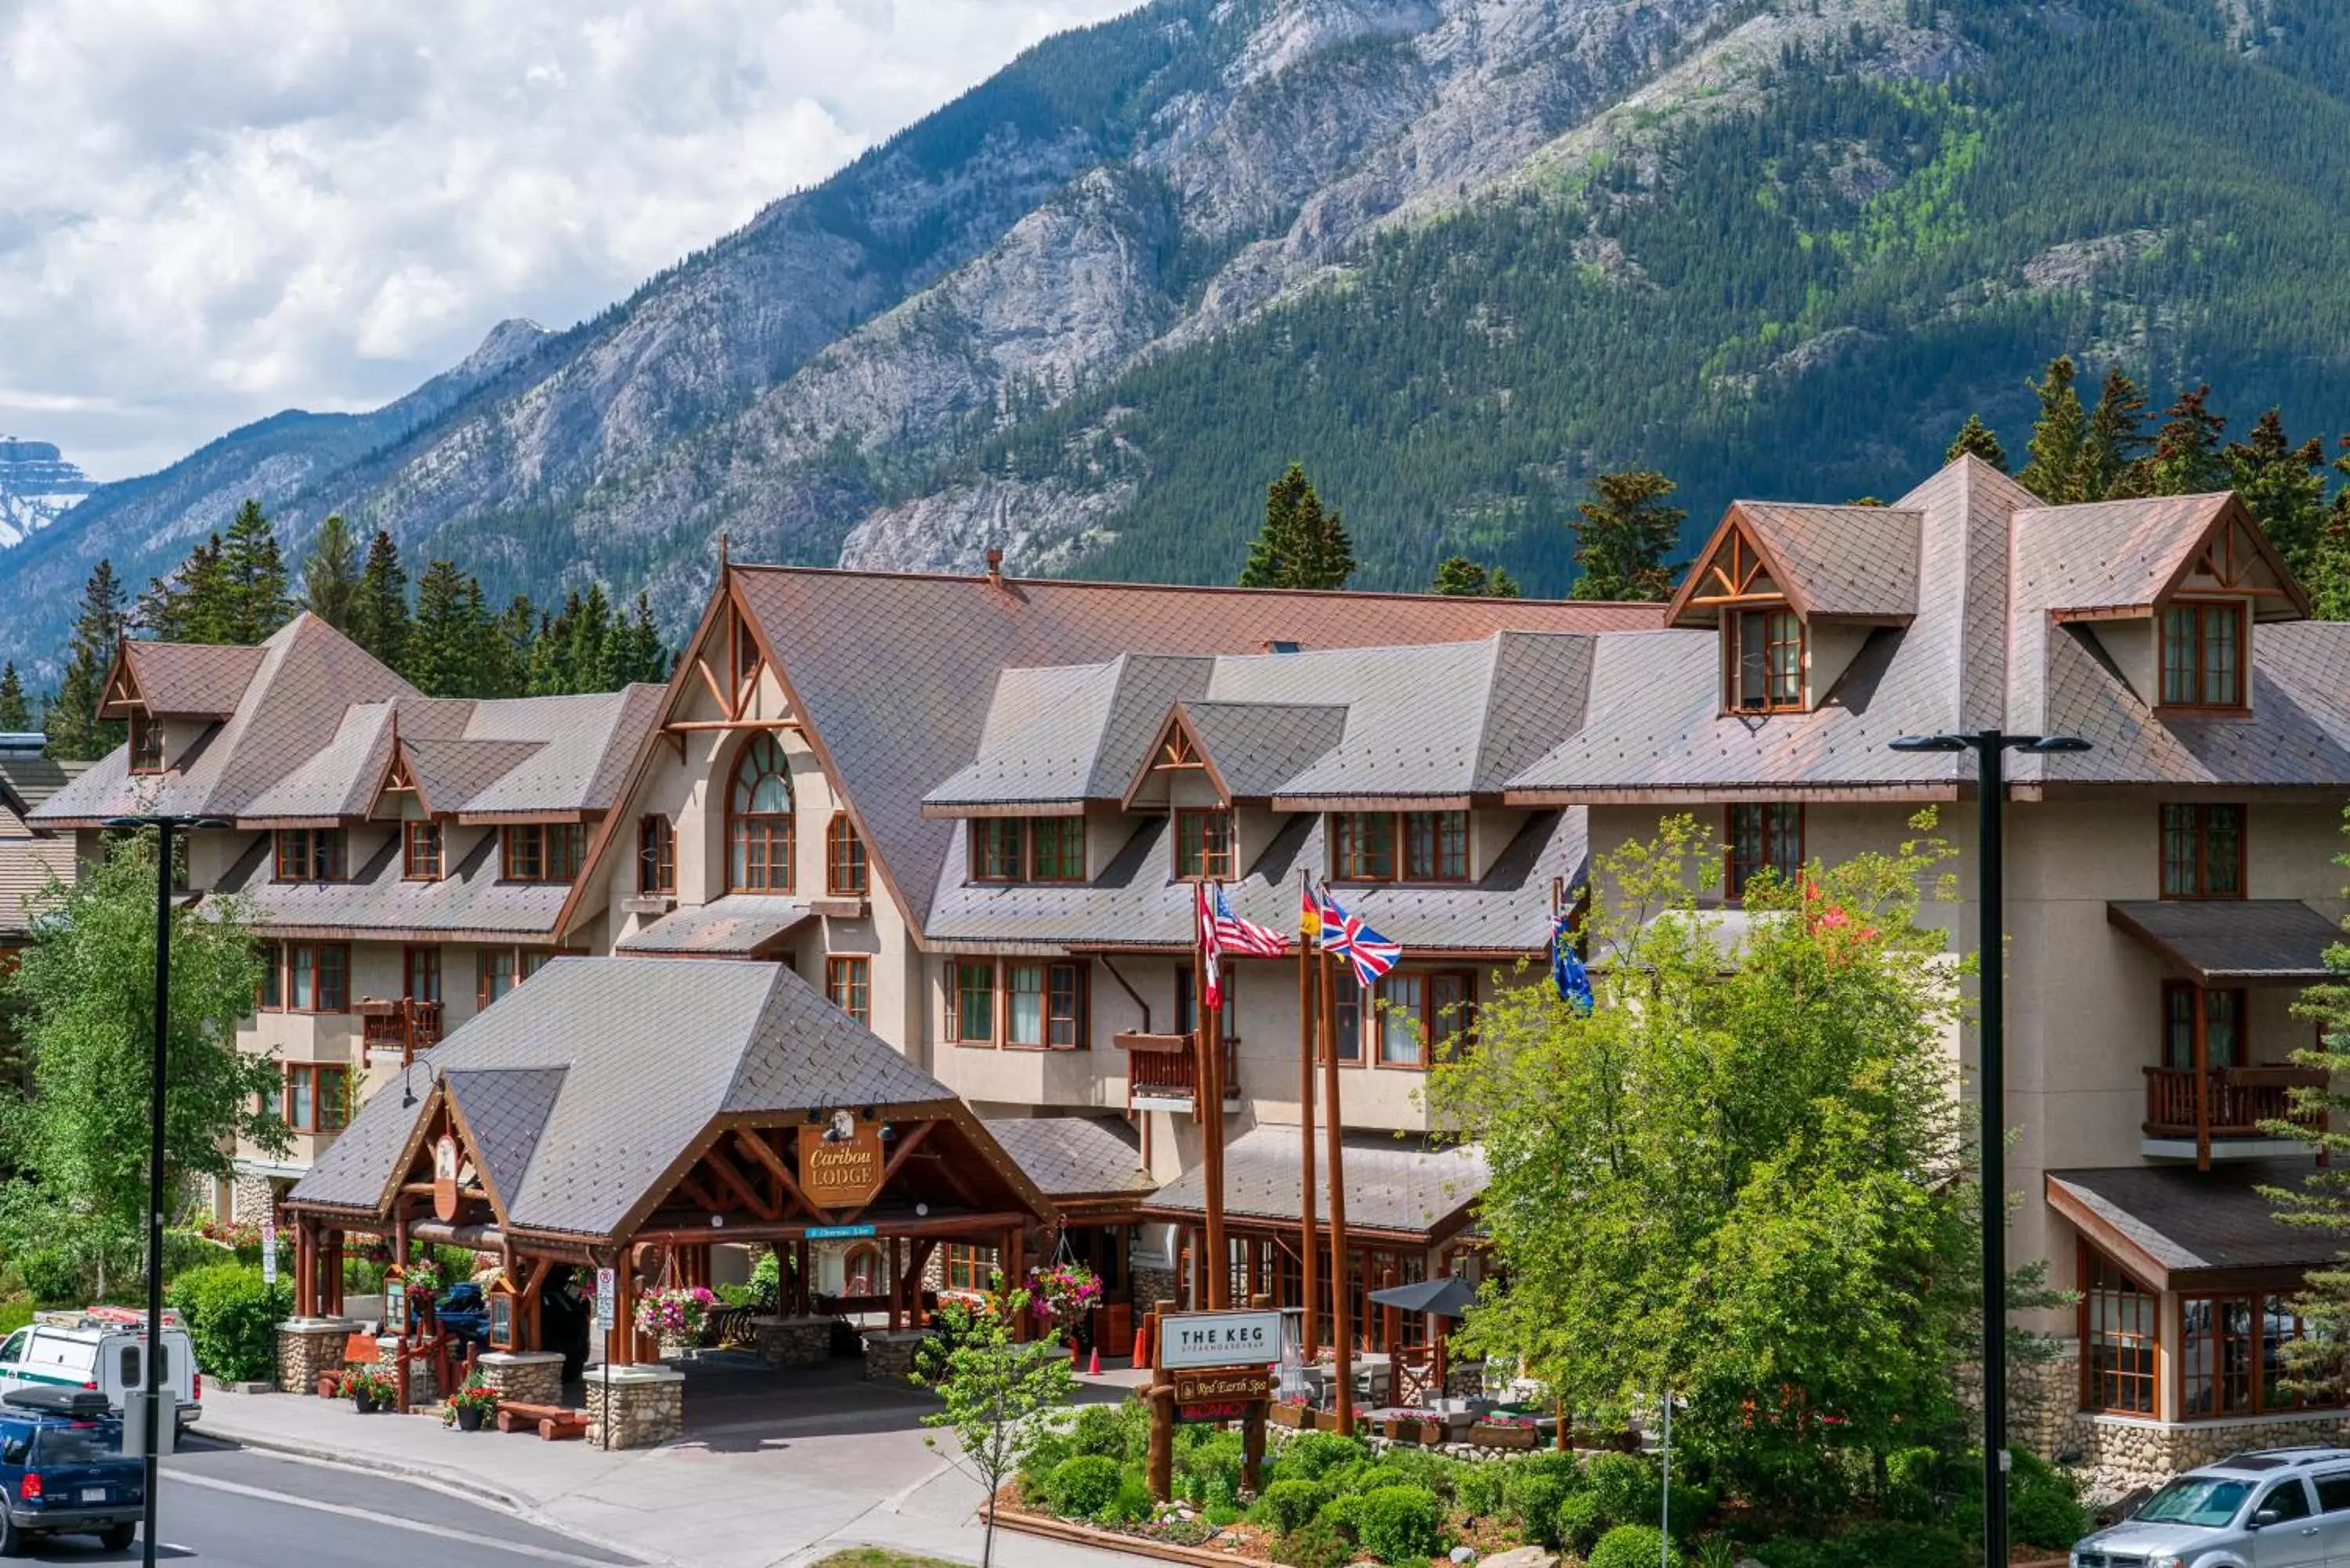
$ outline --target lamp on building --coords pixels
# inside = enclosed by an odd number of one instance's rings
[[[1975,753],[1978,764],[1978,880],[1980,986],[1981,1219],[1984,1312],[1981,1370],[1984,1429],[1984,1563],[2008,1562],[2005,1327],[2003,1007],[2003,844],[2004,756],[2010,750],[2040,755],[2085,753],[2090,742],[2067,735],[2031,735],[1988,730],[1975,732],[1903,736],[1889,742],[1890,749],[1905,753]]]
[[[428,1082],[437,1082],[441,1075],[439,1068],[424,1058],[414,1058],[401,1071],[402,1088],[401,1106],[403,1109],[411,1109],[419,1103],[412,1087],[412,1077],[415,1068],[421,1066],[427,1071]]]
[[[162,813],[151,813],[108,818],[106,827],[128,832],[151,827],[156,830],[158,868],[151,1064],[149,1200],[146,1263],[148,1292],[145,1350],[142,1356],[145,1387],[140,1396],[145,1410],[143,1468],[142,1562],[149,1568],[156,1563],[158,1465],[163,1417],[162,1292],[165,1187],[170,961],[174,861],[173,836],[176,831],[226,828],[232,824],[214,817]]]

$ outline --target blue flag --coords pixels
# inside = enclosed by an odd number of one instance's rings
[[[1572,917],[1570,911],[1563,911],[1555,918],[1552,938],[1552,973],[1560,996],[1586,1015],[1594,1009],[1595,998],[1587,971],[1575,950],[1570,929]]]

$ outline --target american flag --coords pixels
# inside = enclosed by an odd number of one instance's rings
[[[1347,959],[1363,987],[1371,987],[1400,961],[1401,946],[1385,938],[1344,909],[1325,887],[1322,892],[1322,950]]]
[[[1208,1003],[1211,1007],[1222,1005],[1221,958],[1227,953],[1264,958],[1279,958],[1288,950],[1286,940],[1277,931],[1238,917],[1232,910],[1221,884],[1200,883],[1197,904]]]

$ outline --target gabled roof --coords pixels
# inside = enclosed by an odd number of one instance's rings
[[[2328,951],[2348,940],[2342,925],[2296,899],[2169,899],[2109,901],[2108,922],[2141,942],[2176,971],[2201,985],[2311,985],[2339,978],[2325,961]]]
[[[2157,1166],[2051,1171],[2044,1178],[2049,1204],[2090,1236],[2149,1288],[2158,1292],[2186,1288],[2223,1276],[2240,1286],[2266,1273],[2281,1284],[2298,1285],[2300,1271],[2334,1261],[2340,1248],[2327,1234],[2280,1222],[2274,1203],[2261,1189],[2298,1187],[2314,1170],[2308,1159],[2233,1162],[2210,1171]]]
[[[1123,654],[1105,664],[1003,670],[997,676],[976,758],[924,796],[924,808],[953,808],[983,804],[999,806],[1070,806],[1088,801],[1116,799],[1153,740],[1150,725],[1175,701],[1204,692],[1213,663],[1208,658]]]
[[[549,939],[568,885],[503,880],[497,834],[484,830],[467,846],[449,845],[442,877],[431,880],[407,880],[399,836],[388,836],[364,861],[351,866],[343,882],[275,882],[270,834],[259,832],[213,885],[213,894],[242,898],[253,923],[275,938],[331,938],[361,931],[386,940],[431,940]]]
[[[2015,515],[2015,602],[2018,614],[2041,613],[2061,618],[2114,613],[2147,614],[2179,588],[2215,542],[2245,570],[2260,570],[2284,591],[2272,599],[2265,596],[2254,606],[2257,618],[2304,618],[2310,603],[2261,531],[2231,492],[2021,509]]]
[[[1733,543],[1758,559],[1772,587],[1806,620],[1904,625],[1918,612],[1921,512],[1908,506],[1820,505],[1742,500],[1732,504],[1671,601],[1666,619],[1672,626],[1712,625],[1719,607],[1706,601],[1750,590],[1747,581],[1730,581],[1719,564]]]
[[[1349,1137],[1344,1157],[1348,1225],[1352,1229],[1436,1241],[1468,1225],[1470,1209],[1491,1179],[1483,1151],[1477,1146],[1412,1146],[1389,1138]],[[1224,1210],[1228,1216],[1295,1225],[1302,1220],[1300,1137],[1295,1127],[1260,1126],[1233,1139],[1225,1150]],[[1158,1189],[1143,1207],[1147,1212],[1187,1217],[1205,1211],[1204,1168],[1195,1166]]]
[[[1170,742],[1179,730],[1190,739],[1224,802],[1264,799],[1340,742],[1347,725],[1347,708],[1342,704],[1201,701],[1179,702],[1170,714],[1161,744]],[[1157,764],[1155,752],[1137,773],[1126,797],[1130,804]]]
[[[234,713],[252,680],[265,661],[263,647],[175,644],[126,640],[120,645],[100,716],[114,718],[127,716],[133,700],[150,714],[161,718],[224,721]]]
[[[26,815],[38,809],[48,798],[87,769],[90,763],[83,761],[53,759],[38,754],[0,753],[0,800],[19,815]]]
[[[985,1126],[1000,1146],[1038,1188],[1054,1199],[1139,1198],[1155,1190],[1157,1184],[1140,1165],[1138,1134],[1126,1122],[1083,1116],[1044,1116],[1033,1117],[987,1119]]]

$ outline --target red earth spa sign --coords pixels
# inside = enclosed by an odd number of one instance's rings
[[[1282,1317],[1278,1312],[1253,1310],[1170,1315],[1162,1322],[1159,1366],[1168,1370],[1268,1366],[1281,1358]]]
[[[802,1127],[799,1137],[799,1186],[809,1201],[821,1209],[857,1209],[870,1203],[881,1189],[884,1164],[879,1125],[860,1122],[852,1112],[836,1111],[825,1127]]]

